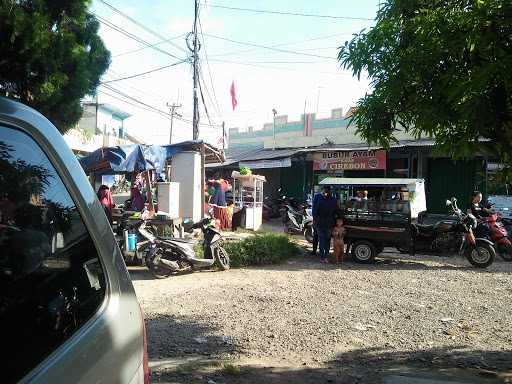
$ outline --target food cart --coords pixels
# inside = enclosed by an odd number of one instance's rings
[[[245,209],[245,223],[242,223],[246,229],[251,229],[255,231],[259,230],[262,224],[263,208],[263,186],[266,181],[265,176],[251,174],[249,175],[242,175],[237,171],[232,171],[233,185],[233,195],[235,208],[236,210]]]
[[[319,184],[333,186],[345,192],[339,194],[344,197],[340,202],[340,206],[343,213],[344,223],[347,228],[347,234],[345,240],[349,249],[357,262],[371,262],[387,245],[401,249],[407,249],[411,239],[410,229],[411,223],[416,221],[420,212],[426,211],[426,201],[423,179],[367,178],[347,178],[329,177],[322,180]],[[355,198],[356,192],[363,190],[370,190],[372,194],[370,200],[362,200]]]

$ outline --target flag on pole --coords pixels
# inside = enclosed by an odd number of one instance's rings
[[[237,102],[235,90],[234,79],[231,85],[230,91],[232,103],[232,107],[234,111],[237,105]]]

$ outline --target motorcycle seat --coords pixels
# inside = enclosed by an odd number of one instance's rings
[[[434,230],[434,224],[415,224],[415,225],[418,230],[418,232],[430,232]]]

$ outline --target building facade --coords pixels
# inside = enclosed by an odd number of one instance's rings
[[[275,130],[273,122],[264,124],[263,129],[255,130],[250,126],[246,131],[242,131],[238,128],[229,128],[229,147],[234,149],[241,148],[285,148],[314,147],[327,144],[343,145],[348,144],[361,143],[361,139],[355,133],[357,127],[349,124],[352,108],[344,116],[342,108],[332,109],[330,118],[324,118],[318,119],[314,113],[302,115],[300,121],[288,121],[288,115],[275,116]],[[414,138],[405,132],[398,132],[396,136],[398,140],[410,140]]]
[[[69,130],[64,136],[64,138],[70,148],[76,153],[85,154],[93,151],[101,147],[123,145],[142,142],[132,136],[125,130],[124,121],[132,115],[113,105],[108,104],[88,103],[83,103],[83,114],[80,120],[75,127]]]

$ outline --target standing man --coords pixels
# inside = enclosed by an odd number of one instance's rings
[[[316,204],[313,205],[313,219],[315,224],[315,228],[318,235],[320,259],[320,263],[328,263],[328,257],[330,249],[331,232],[335,224],[335,214],[338,209],[338,205],[336,199],[332,197],[330,186],[323,186],[323,191]]]
[[[316,222],[314,216],[315,208],[319,201],[322,197],[322,192],[320,192],[315,194],[312,203],[313,224],[313,248],[311,254],[311,255],[316,256],[316,252],[318,248],[319,239],[318,238],[318,232],[316,228]]]

